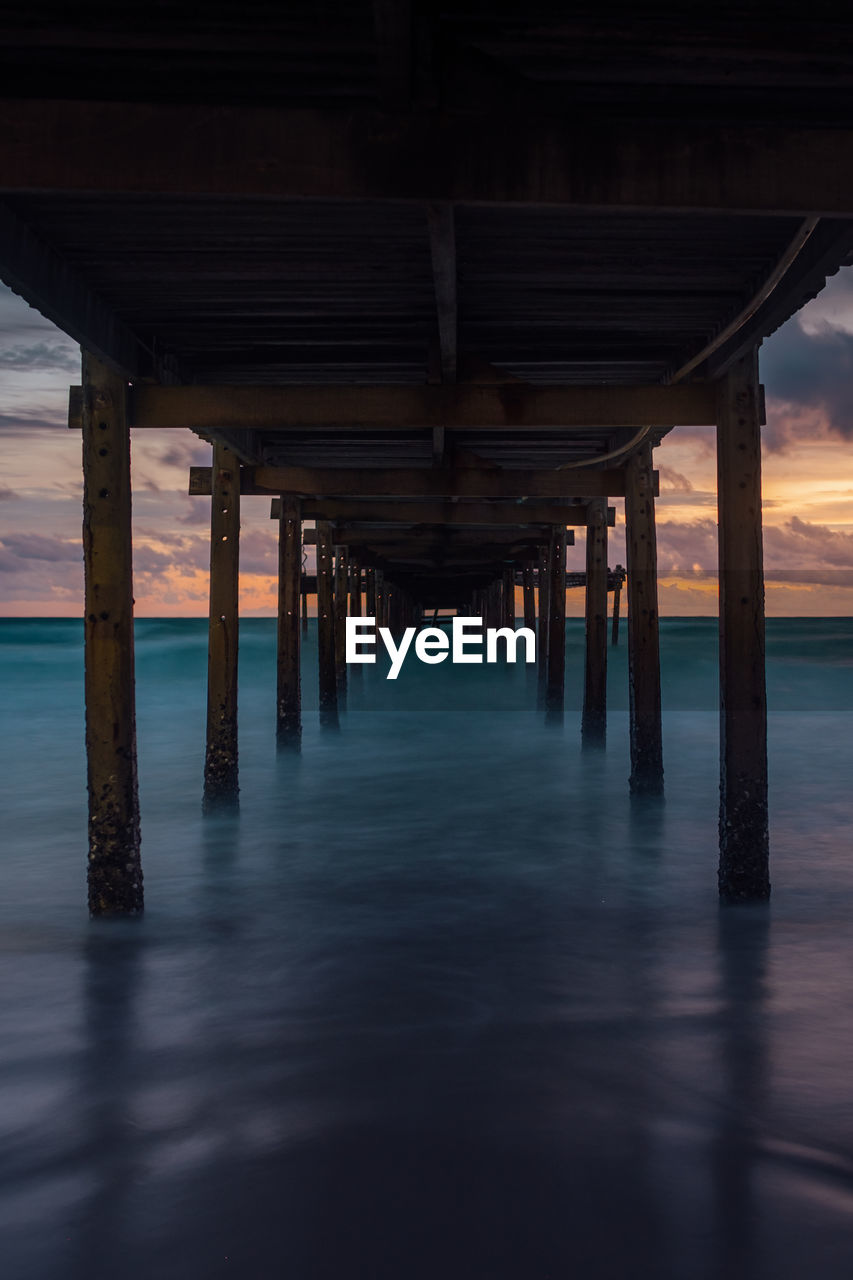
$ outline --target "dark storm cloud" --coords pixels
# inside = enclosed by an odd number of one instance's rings
[[[801,439],[824,435],[827,429],[846,438],[853,438],[853,334],[825,326],[813,333],[806,333],[795,319],[789,322],[766,342],[761,352],[761,373],[768,399],[768,423],[763,437],[769,448],[780,450]]]

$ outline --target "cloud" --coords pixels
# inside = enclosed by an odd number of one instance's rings
[[[32,411],[15,413],[0,412],[0,434],[7,436],[31,436],[36,432],[48,431],[54,434],[59,430],[67,430],[67,410],[45,406]]]
[[[684,494],[693,493],[694,487],[690,479],[673,468],[664,465],[658,465],[662,493],[677,493]]]
[[[762,348],[761,373],[768,396],[768,423],[764,435],[765,442],[771,450],[783,450],[804,439],[825,437],[829,432],[847,439],[853,438],[853,334],[826,324],[807,332],[796,318],[780,329]]]
[[[5,349],[0,348],[0,369],[31,372],[54,371],[59,370],[71,373],[79,373],[80,363],[79,351],[68,346],[66,342],[50,342],[42,341],[29,346],[19,343]]]
[[[795,516],[781,526],[767,526],[764,531],[765,564],[769,568],[784,570],[799,570],[803,568],[825,572],[829,566],[853,570],[853,533],[834,530],[826,526],[805,521]]]
[[[0,541],[5,551],[20,560],[27,561],[33,560],[54,563],[64,563],[69,562],[82,563],[82,549],[79,541],[72,541],[57,537],[34,534],[12,534],[0,534]]]
[[[0,488],[0,501],[8,501],[17,499],[19,496],[14,490],[7,488]]]
[[[696,569],[715,570],[717,563],[717,524],[709,518],[688,522],[661,521],[657,527],[658,565],[660,573],[692,571]]]

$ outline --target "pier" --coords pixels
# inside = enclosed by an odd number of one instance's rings
[[[158,428],[193,433],[210,444],[210,466],[191,469],[189,493],[210,502],[210,597],[206,761],[200,786],[206,811],[237,807],[240,504],[269,500],[279,536],[278,663],[270,700],[270,749],[298,750],[302,725],[300,639],[310,606],[317,614],[321,722],[341,729],[349,675],[341,653],[346,615],[371,615],[395,632],[451,610],[510,627],[520,615],[539,632],[538,704],[546,722],[564,722],[566,545],[585,539],[585,671],[579,739],[587,750],[606,749],[608,622],[616,643],[621,609],[629,658],[631,793],[662,797],[665,771],[658,624],[654,449],[668,431],[692,425],[716,432],[718,467],[721,773],[719,840],[709,831],[709,879],[718,842],[718,889],[725,902],[762,902],[770,895],[760,454],[763,405],[758,349],[853,254],[853,75],[839,71],[837,29],[814,10],[790,24],[786,6],[757,6],[748,36],[727,8],[708,30],[701,76],[679,37],[679,6],[651,37],[641,26],[606,26],[586,8],[569,24],[487,13],[461,18],[429,7],[374,5],[371,14],[334,3],[288,36],[229,10],[218,15],[193,62],[194,11],[175,5],[170,29],[144,30],[135,14],[119,12],[104,39],[18,23],[7,35],[0,117],[0,277],[83,346],[82,378],[69,394],[69,427],[81,432],[85,486],[86,737],[89,799],[89,908],[94,916],[137,914],[144,908],[134,702],[130,436]],[[628,547],[625,572],[609,566],[606,540],[622,502]],[[303,548],[314,548],[316,571],[303,570]]]

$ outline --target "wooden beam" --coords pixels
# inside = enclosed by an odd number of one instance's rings
[[[301,520],[298,498],[286,497],[281,504],[279,535],[279,559],[277,649],[277,698],[276,731],[278,747],[298,748],[301,739],[300,596],[302,565]]]
[[[345,626],[348,608],[348,551],[346,547],[334,542],[335,565],[334,580],[334,616],[335,664],[338,705],[339,710],[346,710],[347,678],[347,667],[345,649]]]
[[[732,212],[755,214],[853,216],[853,131],[848,127],[793,127],[783,124],[693,122],[688,119],[586,121],[582,130],[570,113],[525,113],[512,104],[485,102],[481,111],[415,111],[390,114],[371,108],[314,109],[240,104],[150,103],[9,98],[0,105],[0,170],[3,190],[239,196],[553,204],[576,208]]]
[[[210,566],[207,719],[204,779],[204,808],[208,811],[224,806],[235,806],[239,795],[238,763],[239,538],[240,520],[239,459],[223,445],[217,443],[213,449]]]
[[[92,916],[136,915],[143,911],[136,742],[131,531],[130,444],[125,412],[126,383],[93,354],[83,353],[83,370],[86,390],[83,429],[84,520],[83,531],[85,598],[85,694],[88,797],[88,904]]]
[[[552,723],[562,723],[564,715],[565,687],[565,666],[566,552],[565,529],[556,525],[551,532],[549,555],[549,568],[550,580],[548,596],[549,609],[548,630],[548,671],[545,707],[547,720]]]
[[[414,60],[412,0],[372,0],[378,70],[384,103],[390,110],[408,110],[412,95]]]
[[[636,428],[652,423],[660,427],[714,425],[717,410],[713,384],[684,382],[671,386],[591,386],[535,387],[517,383],[396,386],[288,386],[192,385],[184,386],[134,385],[131,394],[131,425],[136,429],[186,428],[206,432],[237,428],[275,432],[341,429],[364,431],[388,430],[396,432],[442,427],[472,431],[587,431],[593,428]]]
[[[335,636],[331,529],[327,523],[319,523],[318,528],[317,559],[317,615],[318,637],[319,705],[321,726],[336,729],[339,725],[335,660]]]
[[[584,695],[582,719],[582,742],[585,747],[598,747],[604,745],[606,737],[607,643],[607,530],[603,499],[590,502],[586,539],[585,628],[585,652]]]
[[[302,504],[303,518],[351,523],[366,522],[405,525],[433,525],[453,527],[548,525],[561,522],[568,526],[584,527],[587,522],[587,505],[577,503],[565,506],[522,503],[411,502],[353,501],[328,499],[319,501],[307,499]],[[271,502],[271,519],[279,519],[280,498],[274,497]],[[607,525],[615,526],[615,507],[607,506]],[[305,540],[310,541],[311,531],[306,531]]]
[[[544,710],[546,698],[548,666],[548,622],[550,606],[549,601],[550,575],[549,563],[550,549],[550,534],[549,541],[540,545],[538,557],[538,592],[537,667],[537,710]]]
[[[10,288],[114,371],[131,378],[144,369],[150,370],[153,362],[133,332],[125,325],[103,299],[93,292],[83,278],[52,248],[40,241],[6,204],[0,203],[0,277]],[[78,395],[77,410],[82,412],[82,401]]]
[[[437,548],[451,555],[457,550],[480,546],[497,547],[509,547],[540,544],[543,533],[543,527],[509,526],[449,529],[425,527],[407,528],[396,526],[367,526],[338,524],[333,526],[333,535],[336,545],[355,547],[363,545],[413,547],[428,546]],[[304,545],[316,545],[318,540],[317,530],[306,529],[303,536]],[[567,531],[567,545],[574,545],[574,531]]]
[[[721,759],[719,892],[724,901],[762,901],[770,896],[767,779],[764,594],[761,500],[761,450],[757,385],[757,352],[738,361],[719,384],[718,464]]]
[[[628,596],[628,640],[631,766],[630,789],[634,794],[661,794],[663,790],[663,774],[656,536],[652,471],[652,446],[648,441],[626,464],[627,479],[625,508]]]
[[[514,499],[528,498],[538,499],[609,496],[620,497],[625,493],[625,468],[598,470],[592,468],[551,470],[479,470],[473,469],[359,468],[248,467],[242,471],[241,492],[247,495],[268,495],[285,492],[312,497],[400,497]],[[207,467],[191,467],[189,492],[193,497],[209,493],[210,473]]]
[[[535,632],[536,622],[534,564],[530,562],[524,565],[522,573],[523,601],[523,608],[524,626]]]
[[[457,272],[454,211],[451,204],[432,204],[428,210],[428,224],[438,328],[441,372],[443,384],[455,384],[457,376]]]

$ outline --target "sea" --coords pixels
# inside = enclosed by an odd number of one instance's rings
[[[547,725],[537,706],[536,674],[524,665],[426,666],[412,659],[393,682],[382,663],[352,671],[339,731],[319,727],[314,621],[303,643],[304,727],[301,751],[275,752],[275,620],[247,619],[240,626],[240,812],[202,816],[206,659],[205,620],[136,621],[139,767],[146,911],[141,920],[92,922],[87,918],[82,623],[56,619],[0,621],[0,1272],[5,1280],[650,1280],[850,1280],[853,1255],[853,618],[768,620],[771,904],[720,909],[716,890],[719,732],[716,620],[666,618],[661,629],[666,793],[663,801],[630,798],[625,636],[610,650],[607,749],[581,749],[582,621],[568,620],[565,721]]]

